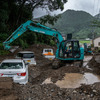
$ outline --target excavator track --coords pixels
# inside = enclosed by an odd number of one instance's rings
[[[52,69],[56,69],[60,67],[61,62],[62,61],[58,59],[54,59],[52,63]]]
[[[75,61],[73,62],[73,66],[78,67],[82,67],[83,65],[83,60],[81,61]]]
[[[54,59],[52,63],[52,69],[58,69],[60,67],[65,66],[69,66],[82,67],[83,65],[83,60],[81,61],[66,61],[68,62],[57,59]]]

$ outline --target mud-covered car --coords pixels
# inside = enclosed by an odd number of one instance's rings
[[[24,63],[32,64],[36,65],[36,62],[34,52],[30,51],[20,51],[20,53],[19,51],[15,57],[16,58],[20,58],[24,60],[26,62]]]
[[[12,77],[14,82],[17,83],[22,84],[26,84],[28,81],[28,65],[26,64],[25,63],[23,60],[19,59],[7,59],[3,61],[2,61],[0,65],[0,77]]]

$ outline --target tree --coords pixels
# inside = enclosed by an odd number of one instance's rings
[[[45,15],[45,16],[40,18],[41,25],[42,24],[46,24],[47,23],[53,25],[54,25],[54,24],[60,16],[60,15],[51,16],[49,15]]]
[[[11,33],[23,23],[30,19],[32,19],[33,16],[32,15],[35,9],[40,8],[42,8],[48,10],[48,12],[53,11],[59,9],[63,10],[64,8],[64,3],[68,2],[66,1],[68,0],[1,0],[0,3],[0,33],[1,37],[4,36],[10,35]],[[53,22],[57,21],[58,16],[55,16],[53,17],[49,15],[48,15],[44,17],[44,20],[42,17],[41,21],[43,25],[44,24],[46,23],[42,21],[44,21],[48,22],[50,24],[54,24]],[[48,41],[50,38],[51,37],[47,37],[41,34],[38,35],[41,35],[41,39],[37,39],[40,38],[37,34],[33,35],[32,34],[32,33],[29,34],[33,36],[35,41],[31,42],[33,43],[37,41],[35,40],[43,41],[47,41],[49,43],[49,41]],[[31,38],[26,36],[26,35],[23,35],[21,38],[27,37],[26,41],[23,41],[29,43],[30,45],[30,39],[28,38]],[[2,35],[1,33],[6,33],[6,35]],[[4,41],[3,39],[2,41]]]
[[[0,3],[0,32],[5,32],[7,29],[7,25],[6,24],[9,17],[8,15],[9,11],[8,8],[8,4],[9,3],[5,2],[5,0],[1,0]]]
[[[23,8],[25,12],[25,10],[24,6],[25,7],[29,9],[25,9],[32,13],[33,11],[34,13],[34,10],[38,8],[42,8],[48,10],[49,11],[53,11],[59,9],[63,10],[64,8],[64,3],[68,2],[66,1],[68,0],[16,0],[16,5],[19,7],[18,12],[17,21],[16,19],[17,22],[15,23],[19,24],[21,22],[22,24],[22,20],[20,20],[24,17],[23,14]],[[28,16],[28,15],[29,14],[25,15]]]
[[[1,17],[3,17],[3,15],[6,17],[2,18],[0,18],[0,20],[3,20],[4,19],[4,23],[1,23],[0,25],[2,25],[5,29],[5,26],[9,27],[10,28],[8,29],[13,31],[14,30],[21,24],[29,19],[32,19],[32,15],[35,9],[40,8],[42,8],[48,10],[48,12],[53,11],[59,9],[63,10],[64,8],[64,4],[68,1],[66,0],[4,0],[0,1],[1,6],[0,7],[0,11],[1,9],[2,13],[0,13]],[[54,16],[54,18],[49,16],[48,14],[45,18],[45,20],[50,20],[50,21],[48,21],[50,24],[54,24],[53,23],[53,22],[51,23],[50,22],[51,20],[52,18],[52,21],[58,20],[56,19],[59,17]],[[43,22],[44,20],[42,19],[43,24],[45,22]],[[8,23],[8,26],[7,25]]]
[[[100,20],[99,20],[96,19],[92,21],[91,26],[94,27],[100,27]]]

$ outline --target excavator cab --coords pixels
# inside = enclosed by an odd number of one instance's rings
[[[79,41],[77,40],[64,40],[66,41],[62,41],[59,47],[59,58],[65,58],[63,59],[70,58],[80,58],[80,50]]]

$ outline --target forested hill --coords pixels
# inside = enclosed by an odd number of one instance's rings
[[[85,12],[81,11],[67,10],[67,11],[62,14],[61,13],[61,18],[59,19],[55,25],[57,27],[61,30],[61,32],[65,33],[65,32],[67,33],[70,32],[68,33],[72,32],[76,32],[83,28],[85,28],[89,26],[90,22],[93,18],[90,14]]]
[[[91,32],[93,28],[91,26],[91,21],[95,20],[94,19],[94,17],[88,13],[83,11],[76,11],[72,10],[69,10],[65,11],[65,12],[61,14],[61,16],[57,21],[54,26],[50,26],[56,28],[57,29],[62,33],[64,34],[73,33],[73,36],[76,37],[76,36],[80,38],[83,34],[83,38],[87,38],[87,37],[91,38]]]

